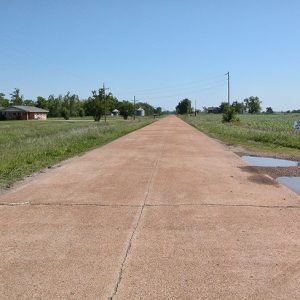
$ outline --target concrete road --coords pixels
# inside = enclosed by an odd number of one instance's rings
[[[176,117],[170,116],[55,168],[14,189],[0,197],[0,299],[300,299],[300,197],[265,176],[252,173],[245,163],[225,147],[202,134]]]

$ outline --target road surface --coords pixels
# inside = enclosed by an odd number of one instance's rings
[[[221,144],[209,138],[174,116],[170,116],[52,169],[0,196],[0,299],[300,299],[300,198],[284,187],[278,185],[268,177],[251,173],[245,162]]]

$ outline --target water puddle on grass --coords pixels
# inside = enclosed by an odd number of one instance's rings
[[[280,184],[284,185],[299,195],[300,195],[300,177],[279,177],[276,179]]]
[[[260,167],[291,167],[298,166],[298,162],[296,161],[286,160],[282,159],[278,159],[266,157],[246,156],[242,156],[241,158],[250,164],[250,165]]]

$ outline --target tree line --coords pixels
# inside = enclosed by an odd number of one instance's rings
[[[262,103],[258,97],[251,96],[251,97],[245,99],[241,102],[235,101],[231,103],[233,104],[228,104],[228,102],[223,102],[217,107],[203,107],[203,111],[207,113],[222,113],[230,107],[237,113],[239,114],[248,113],[253,114],[262,112],[261,111],[261,103]],[[181,100],[176,107],[176,113],[181,114],[189,114],[193,112],[195,108],[192,108],[192,101],[186,98],[182,100]],[[271,107],[266,108],[266,113],[273,113],[273,111]]]
[[[156,108],[149,104],[144,102],[139,102],[134,105],[131,101],[126,100],[120,101],[111,93],[106,94],[103,88],[92,91],[92,95],[87,99],[80,99],[78,95],[69,93],[57,96],[51,95],[47,98],[40,96],[37,97],[35,101],[33,100],[24,99],[24,96],[21,94],[20,89],[16,88],[10,95],[9,100],[4,93],[0,93],[0,106],[5,108],[11,105],[22,105],[38,107],[49,111],[48,116],[51,117],[62,117],[66,119],[70,117],[74,117],[93,116],[94,120],[99,122],[106,112],[106,114],[111,114],[114,109],[117,109],[124,119],[128,119],[128,116],[132,116],[137,108],[141,107],[145,110],[145,115],[161,114],[162,110],[160,107],[156,107]]]

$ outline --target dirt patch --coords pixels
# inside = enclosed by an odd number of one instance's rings
[[[262,174],[266,174],[275,179],[279,177],[285,176],[289,177],[294,176],[300,176],[300,166],[294,167],[262,167],[248,166],[244,166],[239,168],[244,171],[249,173]]]
[[[300,167],[298,166],[296,167],[282,167],[272,168],[260,167],[260,172],[267,174],[273,178],[276,179],[274,178],[285,176],[291,177],[292,176],[300,176]]]
[[[260,184],[266,185],[270,185],[279,186],[279,184],[272,178],[263,174],[256,174],[248,177],[249,181]]]

